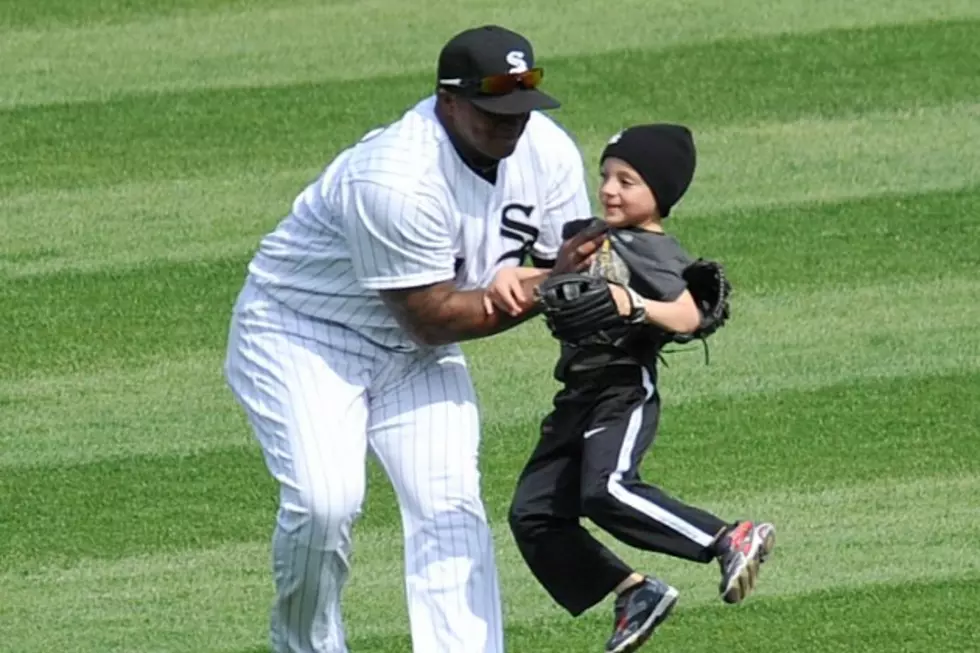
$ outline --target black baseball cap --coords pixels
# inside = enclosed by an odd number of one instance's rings
[[[486,25],[463,31],[452,38],[443,48],[439,56],[437,74],[437,86],[467,98],[479,108],[489,113],[509,115],[526,113],[532,111],[558,108],[560,104],[557,100],[535,88],[516,86],[507,92],[493,94],[481,90],[481,81],[496,76],[509,76],[534,70],[534,53],[531,43],[523,36],[498,25]]]

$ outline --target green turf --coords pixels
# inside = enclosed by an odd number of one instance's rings
[[[980,440],[964,437],[980,414],[975,405],[980,373],[845,384],[807,391],[787,391],[737,399],[691,401],[665,411],[662,431],[643,467],[646,477],[692,501],[760,495],[772,487],[801,490],[864,483],[886,478],[902,481],[923,477],[970,474],[980,454]],[[0,525],[11,534],[0,546],[0,560],[14,567],[30,551],[32,561],[70,561],[92,557],[122,557],[143,552],[193,548],[226,542],[261,540],[268,528],[275,495],[255,447],[241,445],[186,455],[124,457],[78,465],[8,468],[0,481],[0,495],[8,495],[9,516]],[[492,479],[484,493],[495,518],[502,520],[515,479],[536,435],[536,422],[530,418],[508,426],[506,446],[486,446],[481,466]],[[394,500],[377,503],[360,521],[364,529],[385,528],[398,521]],[[372,492],[392,496],[386,481],[372,464]],[[736,466],[741,477],[734,487],[725,471]],[[99,422],[98,429],[118,428],[110,422]],[[238,426],[237,420],[227,419],[222,427]]]
[[[147,2],[143,0],[103,0],[76,2],[64,2],[60,0],[33,0],[29,3],[18,0],[0,0],[0,13],[5,28],[35,26],[42,28],[60,24],[76,24],[111,23],[123,25],[129,20],[161,16],[186,14],[190,10],[203,13],[223,9],[234,10],[262,4],[274,6],[277,0],[270,0],[264,3],[257,3],[253,0],[167,0],[156,2]]]
[[[945,22],[729,40],[659,51],[631,50],[559,59],[549,65],[548,88],[559,97],[575,98],[554,115],[575,128],[580,141],[606,137],[623,124],[650,119],[653,111],[659,118],[685,121],[699,128],[811,117],[831,118],[885,110],[904,110],[970,101],[980,95],[980,25],[978,21]],[[0,133],[9,156],[0,170],[0,188],[73,187],[138,180],[225,174],[230,170],[248,174],[285,167],[317,166],[339,149],[348,145],[374,124],[393,119],[431,83],[427,72],[375,79],[222,90],[211,89],[126,97],[109,102],[27,107],[0,112]],[[608,96],[589,92],[596,72],[629,81],[639,70],[648,82],[615,97],[615,111],[608,110]]]
[[[761,587],[756,601],[761,609],[802,598],[809,603],[809,612],[825,610],[819,595],[890,591],[880,585],[909,586],[978,578],[980,570],[969,542],[980,534],[970,506],[956,498],[979,490],[975,476],[880,481],[844,488],[785,491],[716,501],[721,510],[736,511],[740,505],[753,504],[783,525],[779,563],[767,567],[767,584]],[[248,614],[264,611],[268,581],[263,572],[268,560],[265,541],[215,544],[174,552],[149,550],[129,557],[106,560],[89,557],[68,566],[35,565],[31,568],[0,572],[0,580],[16,600],[0,605],[0,616],[21,617],[42,605],[57,614],[100,624],[102,628],[88,635],[94,648],[124,636],[130,646],[171,651],[182,642],[228,638],[221,647],[216,640],[212,650],[244,650],[259,624],[248,622]],[[393,651],[403,639],[405,613],[399,582],[390,577],[399,564],[397,525],[374,522],[358,527],[358,565],[349,594],[349,620],[355,640],[365,645],[383,639]],[[504,610],[514,638],[534,624],[534,631],[563,632],[566,645],[580,645],[607,627],[605,604],[573,625],[529,578],[504,527],[497,529],[497,541],[503,586],[516,589],[508,593]],[[641,568],[658,571],[678,586],[683,594],[683,614],[706,612],[709,620],[723,626],[726,615],[740,620],[740,608],[727,615],[715,596],[716,568],[692,565],[631,552],[612,542],[613,548]],[[58,619],[48,625],[50,642],[57,643],[76,637],[70,619]],[[823,625],[806,617],[786,618],[782,636]],[[134,619],[154,619],[158,626],[148,631],[126,629]],[[386,605],[385,619],[378,619],[375,612],[358,606]],[[31,627],[26,621],[18,636],[29,642]],[[693,633],[679,639],[701,641]],[[671,622],[683,629],[685,619]],[[226,606],[233,599],[236,607],[230,612]]]
[[[709,650],[752,651],[764,645],[778,651],[816,653],[858,650],[898,653],[929,650],[935,647],[952,652],[973,653],[980,642],[973,627],[973,614],[968,605],[980,599],[975,580],[878,586],[863,590],[840,592],[825,592],[726,611],[707,607],[685,612],[686,622],[666,625],[648,646],[649,650],[665,650],[694,653]],[[582,650],[599,650],[610,629],[605,620],[591,617],[564,627],[528,626],[511,629],[511,645],[516,650],[531,650],[552,653],[565,653],[569,637],[581,642]],[[374,637],[355,640],[352,644],[371,651],[392,644],[391,638]],[[408,650],[410,643],[403,637],[396,645]],[[807,616],[805,623],[795,619],[800,613]],[[788,622],[790,627],[775,627]],[[247,653],[261,653],[258,648]],[[951,609],[951,601],[959,604]]]
[[[487,0],[464,0],[453,5],[377,0],[366,2],[253,2],[215,9],[173,15],[173,8],[187,8],[186,0],[140,2],[140,16],[120,24],[62,25],[35,9],[35,0],[8,0],[9,15],[35,16],[40,23],[9,31],[0,42],[0,106],[105,99],[135,93],[182,89],[280,85],[336,79],[359,80],[372,77],[429,72],[445,39],[463,27],[492,21],[517,26],[532,38],[545,65],[557,58],[622,50],[668,50],[677,46],[786,33],[799,35],[829,29],[847,29],[980,18],[980,9],[974,0],[867,0],[857,5],[849,0],[823,0],[818,4],[794,0],[755,3],[724,0],[622,0],[613,12],[591,0],[581,0],[545,10],[540,3],[504,4]],[[99,23],[126,16],[112,11],[113,3],[89,0],[41,5],[77,15],[89,15]],[[650,83],[675,85],[677,80],[655,80],[638,68],[626,81],[631,92]],[[603,89],[608,88],[610,76],[603,77]],[[1,24],[18,25],[11,18]],[[812,57],[828,56],[815,50]]]
[[[972,216],[980,204],[980,191],[974,190],[879,198],[832,204],[811,204],[716,216],[710,220],[679,223],[677,233],[699,244],[697,251],[722,258],[731,268],[731,278],[747,296],[817,287],[857,288],[866,283],[967,278],[977,269],[976,243],[980,241],[980,228]],[[0,361],[2,376],[25,376],[43,371],[68,372],[87,367],[157,360],[175,350],[219,349],[226,333],[229,310],[245,273],[246,258],[178,263],[148,263],[136,269],[109,269],[96,272],[71,272],[23,278],[14,285],[0,287],[0,311],[7,317],[7,354]]]
[[[980,651],[973,615],[978,601],[980,362],[980,233],[975,221],[980,199],[980,6],[973,0],[684,1],[564,2],[560,11],[479,0],[456,3],[106,0],[0,0],[0,650],[94,653],[262,653],[271,591],[268,543],[277,494],[247,427],[220,374],[228,313],[256,243],[288,210],[294,195],[340,149],[428,92],[436,50],[444,37],[469,24],[501,20],[530,34],[548,71],[546,86],[566,103],[555,115],[579,140],[590,166],[608,135],[633,120],[679,120],[694,127],[700,155],[696,181],[669,225],[693,252],[722,258],[736,287],[732,322],[711,340],[711,366],[704,367],[699,346],[671,354],[660,378],[664,409],[661,433],[642,468],[647,478],[726,517],[765,516],[779,525],[779,546],[755,597],[737,609],[722,605],[715,593],[717,569],[639,553],[598,534],[638,569],[661,574],[682,590],[681,604],[648,650],[912,653]],[[495,339],[466,343],[484,419],[483,488],[497,543],[509,651],[598,651],[608,632],[609,601],[575,621],[553,604],[522,564],[503,519],[514,483],[552,396],[555,346],[539,320]],[[353,653],[410,651],[401,573],[401,534],[393,490],[373,461],[345,610]]]

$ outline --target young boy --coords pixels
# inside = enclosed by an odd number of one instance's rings
[[[603,221],[583,220],[578,228],[595,228],[604,222],[608,239],[589,270],[610,280],[612,293],[624,322],[614,344],[579,347],[564,342],[554,377],[565,385],[555,396],[553,410],[542,422],[540,439],[520,477],[509,513],[510,527],[527,565],[553,598],[575,617],[615,592],[614,628],[605,650],[609,653],[634,652],[666,618],[678,599],[678,591],[659,579],[636,572],[579,524],[584,516],[622,542],[637,548],[703,563],[719,560],[721,571],[720,593],[725,603],[739,603],[754,587],[759,567],[774,547],[774,527],[767,523],[726,521],[708,512],[683,503],[640,479],[638,466],[655,437],[660,410],[656,362],[667,332],[690,333],[697,328],[701,316],[681,274],[692,259],[674,238],[664,233],[663,221],[688,189],[694,174],[696,155],[691,132],[681,125],[653,124],[630,127],[611,139],[601,155]],[[519,268],[500,272],[488,292],[487,310],[518,312],[532,301],[526,296],[527,280],[543,279],[547,271]]]

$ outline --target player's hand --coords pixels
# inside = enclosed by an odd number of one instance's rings
[[[619,315],[625,317],[630,315],[632,311],[632,304],[629,295],[622,285],[610,282],[609,286],[611,294],[616,306]]]
[[[591,263],[596,252],[603,242],[608,227],[604,224],[600,224],[592,228],[584,230],[564,242],[559,251],[551,274],[562,274],[570,272],[579,272],[587,268]]]
[[[529,297],[525,291],[517,268],[505,267],[497,272],[484,297],[484,305],[488,315],[492,315],[498,309],[505,311],[512,316],[516,316],[528,309],[533,303],[533,298]]]

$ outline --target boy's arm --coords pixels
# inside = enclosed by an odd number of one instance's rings
[[[690,333],[696,330],[700,324],[701,315],[689,291],[685,290],[675,299],[670,301],[659,301],[646,298],[631,290],[617,284],[610,284],[610,288],[619,313],[625,317],[631,315],[637,306],[642,305],[645,323],[677,333]]]
[[[515,268],[518,280],[526,284],[525,287],[531,287],[535,286],[548,276],[551,270],[550,267],[543,268],[535,267],[520,267]]]
[[[633,316],[637,323],[648,324],[676,334],[688,334],[697,330],[701,322],[701,315],[698,304],[690,291],[683,270],[690,264],[690,257],[673,237],[635,238],[631,241],[620,241],[619,232],[614,232],[612,236],[613,247],[619,252],[630,271],[630,288],[612,284],[612,292],[620,314],[626,316]]]
[[[553,268],[507,267],[498,272],[493,281],[487,289],[484,298],[484,309],[489,314],[497,313],[496,308],[501,308],[513,316],[522,315],[529,318],[539,314],[540,310],[535,301],[535,297],[538,286],[551,274]]]

